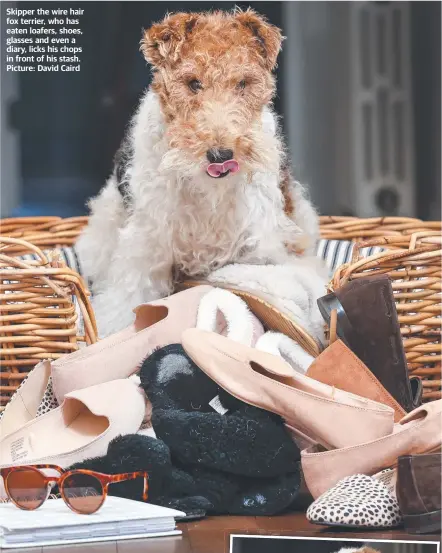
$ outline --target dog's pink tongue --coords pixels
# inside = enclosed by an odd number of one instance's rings
[[[207,168],[207,172],[211,177],[218,178],[223,174],[228,172],[235,173],[239,170],[239,164],[235,159],[225,161],[224,163],[214,163],[210,164]]]

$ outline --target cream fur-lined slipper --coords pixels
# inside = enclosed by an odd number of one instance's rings
[[[341,526],[351,528],[394,528],[403,522],[395,492],[396,469],[387,469],[373,476],[359,474],[347,477],[338,482],[335,486],[323,494],[310,505],[306,514],[307,519],[314,524],[334,526]]]
[[[230,264],[211,273],[206,280],[188,280],[181,283],[177,289],[184,289],[199,285],[206,284],[230,291],[244,300],[250,309],[268,329],[288,336],[301,345],[305,351],[315,357],[319,355],[325,345],[324,326],[322,317],[317,306],[316,300],[323,295],[329,276],[321,260],[315,257],[294,258],[289,262],[278,265]]]
[[[268,331],[258,339],[255,347],[259,350],[281,357],[297,371],[304,374],[313,362],[315,358],[308,353],[297,343],[292,339],[281,333]]]
[[[201,299],[198,310],[197,317],[196,328],[207,331],[213,332],[227,337],[232,340],[251,347],[254,347],[264,334],[264,328],[259,320],[249,309],[247,305],[241,298],[226,290],[219,288],[215,288],[210,291]]]

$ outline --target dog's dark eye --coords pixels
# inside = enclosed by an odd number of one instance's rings
[[[240,83],[237,84],[237,88],[241,90],[245,89],[246,85],[246,81],[244,79],[238,82]]]
[[[188,86],[192,92],[198,93],[197,92],[202,89],[202,84],[199,80],[195,79],[194,79],[190,81],[189,80]]]

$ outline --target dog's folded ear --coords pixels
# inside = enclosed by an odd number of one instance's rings
[[[238,9],[235,14],[236,20],[249,30],[252,34],[263,60],[264,64],[269,70],[273,70],[276,66],[277,57],[281,49],[281,45],[284,38],[279,28],[267,22],[265,18],[250,8],[244,11]]]
[[[193,30],[198,20],[199,15],[194,13],[177,13],[168,16],[161,22],[144,31],[143,36],[140,42],[140,48],[146,60],[153,65],[159,67],[169,64],[175,63],[179,58],[180,51],[183,43]]]

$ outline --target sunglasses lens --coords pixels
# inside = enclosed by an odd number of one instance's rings
[[[19,469],[10,473],[6,480],[7,490],[12,501],[19,507],[25,510],[32,510],[36,509],[42,505],[46,499],[48,494],[48,489],[45,483],[44,476],[36,470],[28,469]]]
[[[104,500],[104,493],[102,484],[97,478],[91,475],[79,472],[75,472],[63,480],[62,489],[65,500],[74,511],[84,514],[91,514],[98,510]]]

